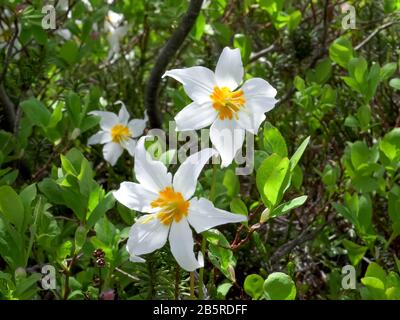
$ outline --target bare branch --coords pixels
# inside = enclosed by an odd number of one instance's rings
[[[162,124],[161,116],[158,107],[158,93],[162,75],[163,75],[170,61],[176,53],[183,43],[188,34],[192,28],[200,12],[203,0],[191,0],[187,11],[183,17],[181,22],[159,54],[153,68],[146,88],[145,97],[145,104],[149,118],[151,128],[161,128]]]
[[[355,49],[356,51],[360,49],[366,44],[377,34],[381,31],[399,22],[391,21],[380,26],[374,30],[371,34],[355,47]]]

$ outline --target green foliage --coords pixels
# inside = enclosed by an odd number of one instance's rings
[[[381,267],[376,263],[372,262],[369,265],[363,278],[361,278],[361,282],[363,286],[360,290],[361,295],[363,299],[372,300],[400,300],[400,277],[397,273],[393,272],[388,273]]]
[[[46,178],[39,184],[39,188],[51,202],[59,205],[63,205],[71,209],[79,220],[89,228],[93,226],[108,210],[114,206],[114,199],[111,193],[106,194],[103,188],[97,184],[93,177],[93,172],[87,159],[76,149],[71,149],[65,156],[61,155],[61,168],[53,168],[56,175],[51,178]]]
[[[251,296],[254,299],[279,300],[294,300],[296,296],[296,287],[291,277],[284,273],[280,272],[276,272],[271,274],[264,280],[260,275],[256,274],[252,274],[246,277],[244,284],[244,288],[247,294]]]
[[[203,297],[209,299],[240,299],[244,298],[281,300],[302,299],[400,299],[400,264],[398,253],[400,234],[400,119],[399,114],[400,88],[398,40],[400,1],[350,1],[357,11],[357,28],[343,31],[341,10],[332,2],[327,9],[321,1],[250,0],[237,1],[206,1],[187,38],[168,62],[168,69],[202,65],[214,70],[220,50],[226,46],[240,50],[244,68],[244,80],[259,78],[267,80],[277,91],[278,106],[266,114],[267,119],[254,137],[254,172],[245,176],[237,176],[238,163],[225,168],[207,165],[198,180],[195,196],[209,198],[217,208],[246,216],[247,222],[219,227],[194,236],[194,252],[204,252],[205,267],[195,275],[195,295],[199,296],[199,277],[203,277]],[[158,56],[188,8],[188,1],[127,0],[110,3],[96,0],[74,2],[68,9],[57,6],[57,30],[45,30],[41,27],[43,0],[33,1],[0,1],[0,299],[101,299],[110,290],[118,299],[191,299],[189,274],[177,266],[168,246],[145,256],[146,263],[131,263],[126,247],[130,228],[141,215],[116,202],[112,193],[122,181],[132,181],[133,158],[127,154],[113,168],[104,161],[101,146],[87,146],[88,138],[98,131],[100,118],[89,114],[93,110],[118,112],[117,100],[124,100],[131,118],[144,118],[146,88]],[[168,123],[191,101],[181,86],[163,80],[156,95],[165,135],[171,139],[163,150],[160,140],[147,146],[174,174],[179,148],[188,142],[181,138],[174,144],[174,130],[168,130]],[[118,40],[119,52],[115,52],[106,25],[109,9],[122,15],[128,32]],[[56,290],[42,290],[40,267],[51,264],[56,270]],[[342,267],[348,263],[356,267],[357,289],[342,289]],[[266,98],[254,97],[250,101],[252,108],[266,107]],[[246,142],[241,152],[252,159],[251,145]]]

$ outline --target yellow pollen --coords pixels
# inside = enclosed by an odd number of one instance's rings
[[[151,202],[151,206],[154,208],[161,208],[161,211],[157,215],[161,222],[166,225],[170,225],[175,219],[175,222],[179,222],[183,217],[188,215],[189,202],[185,200],[180,192],[175,192],[172,187],[166,187],[165,189],[159,192],[159,198]]]
[[[122,143],[120,142],[127,140],[130,136],[131,138],[131,132],[130,132],[128,127],[124,125],[120,124],[116,124],[111,130],[112,141],[118,143]]]
[[[215,86],[213,92],[210,96],[213,104],[214,109],[219,113],[219,118],[222,120],[229,118],[231,121],[234,115],[237,120],[238,118],[237,112],[240,108],[244,106],[245,102],[243,90],[232,91],[226,87],[221,87]]]

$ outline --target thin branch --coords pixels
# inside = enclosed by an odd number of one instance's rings
[[[115,270],[129,278],[134,281],[140,281],[140,279],[132,275],[121,269],[117,267],[116,266]]]
[[[14,24],[15,32],[8,46],[6,56],[3,65],[3,70],[0,76],[0,83],[2,83],[4,79],[7,72],[11,57],[12,57],[12,51],[13,49],[19,33],[18,21],[15,18]]]
[[[284,256],[290,252],[295,248],[298,246],[302,245],[302,244],[314,239],[320,232],[333,221],[334,215],[333,215],[329,217],[325,223],[321,225],[317,228],[315,230],[311,231],[311,226],[300,233],[300,235],[296,238],[286,243],[275,251],[270,260],[271,260],[271,264],[275,264],[276,263]]]
[[[4,109],[6,118],[7,127],[10,132],[14,132],[15,127],[16,119],[15,105],[14,104],[9,97],[5,89],[4,85],[4,81],[8,68],[12,55],[12,51],[14,47],[15,42],[17,39],[19,31],[18,22],[15,18],[14,23],[15,31],[11,40],[8,46],[5,58],[3,65],[3,69],[0,75],[0,102]]]
[[[268,47],[258,52],[251,54],[249,61],[249,63],[255,62],[257,60],[262,57],[266,55],[275,49],[275,45],[273,44]]]
[[[400,22],[396,21],[392,21],[390,22],[389,22],[380,26],[374,30],[371,34],[355,47],[355,49],[356,51],[360,49],[366,44],[377,34],[381,31],[388,28],[393,25]]]
[[[16,121],[16,117],[15,106],[8,96],[3,84],[4,83],[0,83],[0,103],[3,107],[5,113],[6,123],[8,131],[13,132],[14,132],[14,125]]]
[[[161,128],[162,124],[161,116],[158,107],[158,93],[162,75],[164,74],[169,63],[183,43],[193,26],[200,12],[203,0],[191,0],[189,6],[188,10],[183,17],[181,22],[159,54],[151,73],[146,89],[145,96],[145,104],[149,118],[150,126],[153,128]]]

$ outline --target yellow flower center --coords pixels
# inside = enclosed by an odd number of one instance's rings
[[[112,141],[118,143],[122,143],[120,142],[127,140],[130,136],[131,138],[131,133],[128,127],[124,125],[120,124],[116,124],[111,130]]]
[[[185,200],[180,192],[175,192],[172,187],[166,187],[165,189],[159,192],[159,198],[151,202],[151,206],[154,208],[161,208],[161,211],[157,215],[161,222],[166,225],[170,225],[175,219],[175,222],[179,222],[183,217],[188,215],[189,202]]]
[[[245,102],[243,90],[232,91],[226,87],[221,87],[215,86],[213,92],[210,96],[213,104],[214,109],[219,113],[219,118],[222,120],[229,118],[231,121],[234,115],[237,120],[238,118],[237,112],[240,108],[244,106]]]

